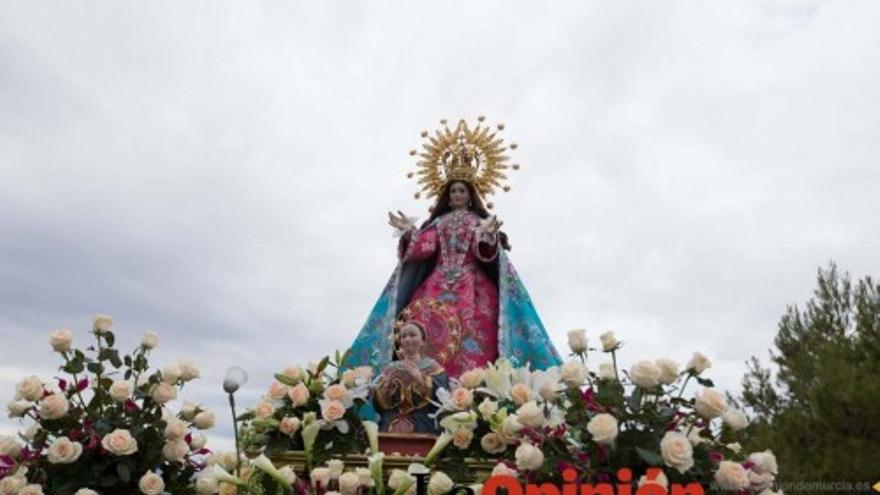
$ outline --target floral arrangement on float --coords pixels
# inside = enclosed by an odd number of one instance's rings
[[[363,453],[369,443],[369,432],[375,437],[376,424],[368,421],[362,421],[358,414],[359,408],[367,402],[373,371],[371,367],[360,367],[343,371],[339,365],[347,357],[336,352],[335,359],[326,357],[318,363],[305,367],[292,366],[274,375],[274,380],[262,400],[238,418],[242,423],[241,443],[245,452],[261,452],[271,457],[286,451],[298,450],[305,451],[308,465],[319,464],[335,456]]]
[[[492,475],[510,475],[523,482],[588,483],[620,483],[619,470],[631,469],[633,486],[697,483],[708,489],[771,495],[778,465],[771,451],[744,453],[740,444],[747,432],[748,421],[744,413],[732,407],[705,374],[712,362],[697,351],[684,366],[670,359],[642,360],[623,370],[617,366],[617,352],[623,344],[612,331],[601,334],[599,348],[589,348],[585,330],[573,330],[567,335],[572,358],[559,367],[542,370],[515,369],[505,360],[464,373],[451,381],[451,390],[439,393],[438,420],[444,430],[423,463],[432,468],[431,481],[435,487],[451,485],[446,479],[468,479],[467,459],[489,460],[496,463]],[[362,492],[386,494],[379,474],[368,484],[366,471],[353,472],[343,481],[339,454],[372,452],[370,466],[381,465],[381,455],[369,441],[375,438],[375,424],[357,418],[357,405],[365,402],[372,369],[364,368],[326,373],[328,357],[308,370],[292,367],[277,375],[264,400],[245,415],[248,446],[260,449],[262,444],[270,456],[284,448],[303,448],[311,460],[310,482],[302,484],[296,492],[320,495],[328,491],[350,493],[357,475]],[[424,466],[414,463],[409,472],[395,471],[387,486],[399,495],[415,488],[402,480],[413,481]],[[590,352],[610,358],[593,370],[587,365]],[[349,435],[345,448],[337,451],[337,444],[344,435],[337,425],[341,421]],[[684,395],[690,384],[701,386],[694,394]],[[313,453],[323,451],[329,453],[316,460]],[[329,466],[313,467],[328,459]]]
[[[176,398],[185,384],[199,377],[199,368],[186,359],[159,369],[150,369],[149,356],[159,343],[158,335],[150,330],[130,353],[124,354],[117,349],[110,316],[97,315],[90,333],[95,342],[84,349],[74,347],[74,333],[67,328],[51,332],[48,342],[62,360],[58,375],[48,382],[36,376],[26,377],[16,385],[15,400],[8,404],[8,415],[29,424],[19,438],[0,435],[0,495],[73,494],[77,495],[139,493],[154,495],[168,492],[178,494],[194,493],[193,480],[207,454],[205,435],[199,431],[214,427],[214,412],[188,402],[175,414],[165,406]]]

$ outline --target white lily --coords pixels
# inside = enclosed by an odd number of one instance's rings
[[[372,421],[362,420],[362,424],[366,432],[369,443],[371,453],[375,454],[379,451],[378,442],[378,424]]]
[[[470,410],[460,412],[447,416],[440,421],[440,425],[447,431],[451,433],[463,428],[471,430],[475,430],[477,426],[478,414],[474,411]]]
[[[229,473],[217,464],[213,464],[203,470],[201,476],[203,476],[212,478],[218,482],[222,482],[232,484],[238,486],[245,486],[248,484],[236,476]]]
[[[424,461],[425,464],[431,464],[434,460],[449,444],[453,440],[453,436],[447,432],[444,431],[437,439],[434,445],[425,458]]]
[[[498,398],[507,397],[510,391],[512,384],[512,368],[509,362],[505,359],[500,359],[495,363],[487,366],[485,381],[486,387],[482,387],[477,390],[485,392]]]
[[[288,480],[288,477],[277,469],[271,461],[263,454],[260,455],[252,461],[254,467],[264,472],[284,487],[285,492],[289,493],[291,490],[291,484]]]

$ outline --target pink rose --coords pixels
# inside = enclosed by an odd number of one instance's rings
[[[338,401],[344,401],[348,393],[348,392],[345,386],[340,384],[335,384],[326,388],[323,395],[325,399],[329,400]]]
[[[288,395],[294,407],[300,407],[306,405],[310,397],[309,391],[307,387],[301,383],[289,389]]]
[[[334,400],[329,400],[322,403],[321,411],[323,419],[330,421],[336,421],[341,419],[345,415],[346,409],[341,402]]]
[[[464,387],[460,387],[455,390],[452,395],[452,402],[455,407],[460,410],[468,409],[473,402],[473,395],[472,391]]]

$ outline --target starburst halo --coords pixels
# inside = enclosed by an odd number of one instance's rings
[[[487,198],[500,189],[506,192],[510,191],[506,170],[520,170],[520,164],[509,164],[510,158],[505,152],[517,149],[516,143],[505,144],[499,133],[505,129],[504,123],[493,126],[485,124],[486,116],[478,116],[476,125],[472,127],[462,118],[454,128],[450,128],[446,119],[440,120],[441,128],[434,131],[433,136],[427,131],[422,131],[421,135],[425,140],[420,150],[412,149],[410,155],[419,157],[415,172],[409,172],[406,177],[417,179],[418,190],[414,198],[419,199],[423,192],[427,199],[439,196],[447,183],[453,180],[464,180],[470,182],[483,198]],[[492,204],[487,202],[487,207],[491,208]]]

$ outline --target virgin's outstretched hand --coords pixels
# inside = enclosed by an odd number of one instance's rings
[[[493,235],[497,233],[504,222],[498,220],[497,216],[494,215],[481,221],[480,226],[480,230],[484,233],[488,235]]]
[[[388,212],[389,224],[396,229],[402,232],[405,232],[411,229],[415,228],[413,220],[407,217],[398,209],[396,217],[393,212]]]

